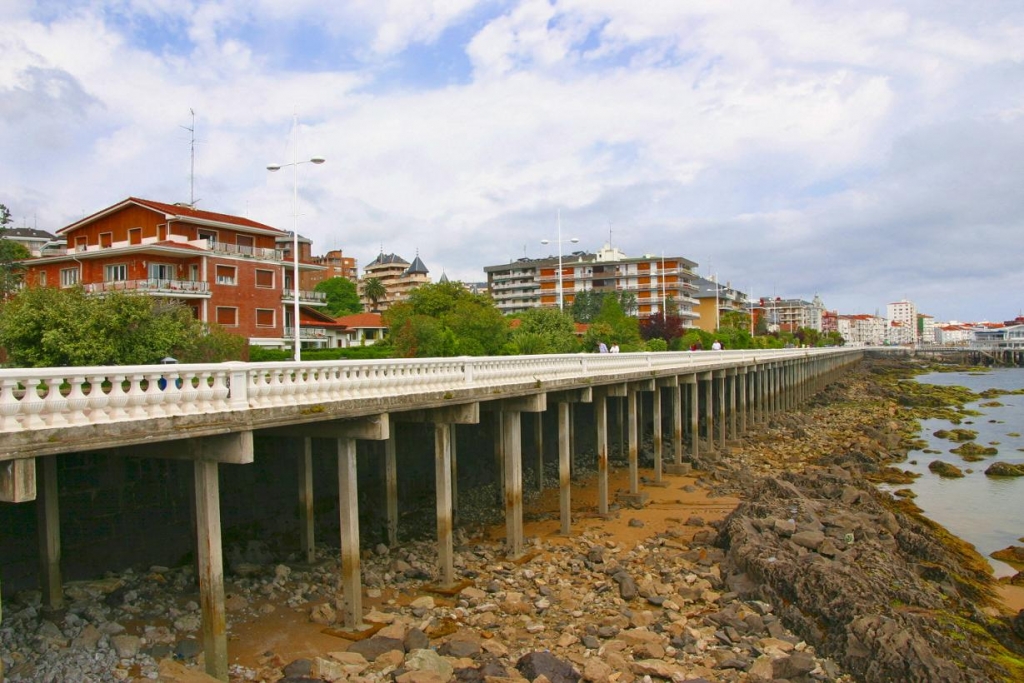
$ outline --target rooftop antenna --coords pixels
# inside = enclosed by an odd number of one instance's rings
[[[194,109],[190,107],[191,121],[191,126],[180,126],[190,132],[190,200],[189,204],[191,208],[195,208],[196,201],[194,193],[194,177],[195,155],[195,116]]]

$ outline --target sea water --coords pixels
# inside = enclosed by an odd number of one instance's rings
[[[921,474],[910,487],[917,495],[914,501],[928,517],[971,544],[991,563],[997,576],[1013,575],[1017,570],[988,556],[992,552],[1013,545],[1024,545],[1019,539],[1024,536],[1024,477],[989,477],[983,473],[993,461],[1024,465],[1024,395],[1007,394],[977,401],[964,407],[983,414],[963,418],[959,426],[942,419],[921,420],[921,438],[941,454],[911,451],[901,468]],[[916,381],[937,385],[965,387],[976,393],[989,389],[1014,390],[1024,388],[1024,369],[994,369],[986,372],[933,373],[918,376]],[[976,445],[997,447],[999,454],[971,463],[950,452],[960,443],[932,436],[939,429],[951,430],[957,427],[977,431]],[[948,479],[932,473],[927,467],[933,460],[941,460],[956,466],[966,473],[964,478]],[[1000,402],[1002,406],[983,406],[990,401]]]

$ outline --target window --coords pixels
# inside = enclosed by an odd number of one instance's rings
[[[110,264],[105,267],[105,280],[108,282],[123,281],[127,280],[127,269],[126,264]]]
[[[105,233],[100,233],[99,237],[100,247],[103,248],[110,248],[112,245],[112,233],[109,232]]]
[[[270,270],[257,269],[255,273],[255,286],[258,288],[274,288],[274,271]]]
[[[215,231],[200,229],[197,232],[199,239],[204,239],[210,242],[211,246],[217,243],[217,234]]]
[[[216,307],[216,322],[221,325],[231,327],[238,327],[238,309],[233,307]]]
[[[83,252],[87,250],[88,240],[87,236],[79,236],[75,238],[75,252]]]
[[[135,228],[130,228],[128,231],[129,243],[133,245],[141,244],[142,240],[142,227],[137,227]]]
[[[148,267],[149,279],[166,280],[176,279],[176,270],[174,265],[170,264],[150,263]]]
[[[70,287],[76,285],[79,280],[79,272],[78,268],[65,268],[60,270],[61,286],[64,287]]]
[[[254,237],[247,235],[236,235],[236,245],[246,247],[254,247]]]
[[[38,274],[38,282],[39,286],[45,287],[47,283],[47,271],[40,271]]]
[[[256,309],[256,327],[275,327],[275,309]]]
[[[236,268],[232,266],[216,265],[216,280],[217,284],[228,285],[236,285]]]

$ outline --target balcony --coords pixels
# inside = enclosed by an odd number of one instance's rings
[[[280,261],[284,259],[284,252],[281,250],[240,245],[212,242],[208,240],[199,240],[200,243],[205,243],[206,248],[214,252],[235,256],[245,256],[259,260]]]
[[[300,334],[300,339],[305,340],[324,341],[327,336],[327,329],[320,327],[311,327],[303,326],[299,328]],[[294,327],[285,327],[285,338],[290,339],[294,339]]]
[[[299,302],[304,304],[317,305],[326,305],[326,294],[322,292],[312,291],[306,291],[300,290],[299,295]],[[282,292],[282,302],[294,302],[294,294],[293,290],[289,288]]]
[[[116,291],[132,291],[143,292],[148,294],[163,295],[186,298],[206,298],[210,297],[209,283],[200,281],[157,279],[144,279],[140,280],[127,280],[93,283],[84,285],[84,290],[91,294],[101,294]]]

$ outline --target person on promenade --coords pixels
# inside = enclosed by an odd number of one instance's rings
[[[600,340],[598,347],[599,354],[600,353],[608,353],[608,348],[604,342]]]
[[[723,345],[720,341],[716,339],[713,343],[712,346],[712,350],[721,350],[723,349]]]
[[[611,354],[612,353],[618,353],[621,351],[620,350],[619,346],[615,343],[614,342],[610,349]]]

